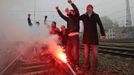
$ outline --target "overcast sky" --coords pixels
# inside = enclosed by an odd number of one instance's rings
[[[55,6],[59,6],[61,10],[65,13],[64,10],[67,7],[71,8],[69,4],[68,5],[67,0],[0,0],[0,52],[1,52],[0,56],[0,60],[2,60],[2,62],[0,62],[0,70],[1,68],[1,64],[4,68],[3,64],[5,61],[5,57],[7,61],[8,58],[10,54],[11,55],[19,54],[18,51],[24,52],[22,51],[26,50],[24,46],[17,45],[22,49],[18,49],[17,48],[16,46],[14,47],[11,46],[15,44],[10,45],[10,41],[22,41],[27,42],[40,41],[44,42],[44,39],[48,41],[50,38],[48,39],[49,32],[48,28],[43,25],[42,26],[45,14],[46,15],[48,16],[48,20],[52,21],[56,21],[58,25],[58,27],[63,24],[66,24],[64,20],[60,18],[55,9]],[[85,13],[85,9],[88,4],[93,4],[93,5],[95,9],[93,10],[101,16],[106,16],[110,17],[113,21],[118,21],[121,26],[125,24],[126,7],[125,0],[73,0],[74,4],[75,3],[79,10],[81,14]],[[27,14],[30,13],[33,15],[31,17],[33,22],[34,17],[34,12],[32,11],[36,11],[35,15],[35,19],[40,21],[41,24],[38,28],[35,24],[33,27],[29,27],[27,23]],[[132,18],[133,26],[134,24],[134,5],[134,0],[129,0],[131,9]],[[34,8],[34,3],[37,6],[35,7]],[[16,49],[18,50],[17,52]],[[52,36],[51,38],[53,38]],[[29,44],[28,42],[27,44]],[[7,58],[6,57],[7,55]],[[9,63],[9,60],[8,61]]]
[[[68,5],[67,0],[0,0],[0,11],[1,15],[0,13],[1,16],[3,11],[5,15],[5,13],[8,14],[10,14],[12,17],[16,19],[20,22],[27,24],[26,21],[27,14],[30,13],[32,14],[32,20],[33,18],[33,11],[36,11],[36,20],[42,21],[43,20],[45,15],[48,15],[48,20],[52,21],[54,20],[58,22],[56,23],[60,24],[58,25],[65,24],[64,20],[63,20],[60,18],[55,10],[55,6],[59,6],[61,10],[62,10],[64,14],[65,13],[64,10],[67,7],[71,8],[69,4]],[[125,0],[73,0],[73,1],[77,6],[80,11],[81,14],[85,13],[85,9],[86,7],[89,3],[93,4],[94,8],[94,11],[100,15],[101,16],[109,16],[112,20],[117,21],[121,24],[125,24],[126,7]],[[134,0],[129,0],[130,2],[130,6],[131,8],[132,20],[134,24],[134,13],[133,15],[134,11]],[[36,4],[36,9],[34,6],[34,1]]]

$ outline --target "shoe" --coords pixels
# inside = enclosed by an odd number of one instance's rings
[[[79,69],[81,68],[77,65],[74,66],[75,71],[81,70]]]
[[[83,70],[87,71],[91,68],[90,67],[89,65],[83,65],[82,69],[83,67]]]
[[[76,70],[80,69],[81,68],[77,65],[75,65]]]

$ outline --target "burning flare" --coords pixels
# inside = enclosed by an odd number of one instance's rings
[[[73,75],[77,75],[76,74],[72,68],[68,62],[67,64],[67,57],[65,53],[63,51],[65,50],[61,47],[59,47],[55,53],[54,55],[59,59],[65,63],[66,63],[69,68],[73,74]]]
[[[63,48],[59,48],[56,52],[55,55],[56,57],[65,63],[67,63],[67,57],[65,53],[63,51],[65,50]]]

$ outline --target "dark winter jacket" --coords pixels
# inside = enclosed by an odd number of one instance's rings
[[[98,25],[100,29],[99,29],[102,36],[105,36],[105,34],[103,26],[101,21],[99,15],[93,12],[91,16],[89,17],[87,13],[80,16],[80,18],[83,22],[84,26],[83,42],[83,43],[88,44],[93,44],[98,45],[99,41],[98,43],[98,36],[97,25]]]
[[[80,27],[79,26],[79,12],[77,8],[74,4],[71,4],[76,14],[75,15],[71,15],[67,16],[63,15],[61,11],[59,10],[57,11],[61,18],[62,17],[67,23],[67,29],[68,33],[75,32],[79,32]]]

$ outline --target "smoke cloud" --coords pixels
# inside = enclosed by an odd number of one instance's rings
[[[40,43],[47,44],[49,46],[49,50],[54,50],[57,46],[58,38],[59,37],[55,35],[53,36],[49,35],[49,30],[48,26],[47,26],[42,23],[41,22],[40,26],[34,25],[31,27],[27,26],[29,25],[25,23],[22,23],[15,18],[14,15],[12,15],[5,13],[1,13],[0,16],[0,61],[1,59],[0,66],[0,75],[1,73],[5,67],[9,64],[18,56],[25,54],[25,52],[27,52],[34,44],[38,42]],[[25,19],[25,22],[27,22],[27,19]],[[40,45],[39,43],[38,45]],[[52,52],[54,51],[50,51]]]

